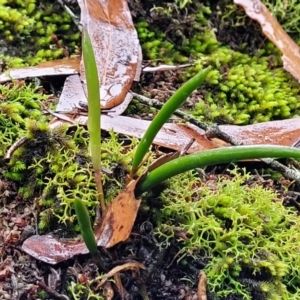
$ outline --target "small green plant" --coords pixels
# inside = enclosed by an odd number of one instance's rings
[[[97,245],[92,228],[89,216],[88,211],[82,200],[78,198],[74,200],[74,204],[75,210],[83,239],[89,251],[92,256],[97,257]]]
[[[105,203],[104,199],[102,183],[101,178],[101,135],[100,118],[101,114],[100,97],[100,87],[98,75],[97,66],[94,54],[92,45],[86,27],[83,30],[83,41],[82,45],[83,49],[83,58],[86,71],[86,77],[88,97],[88,130],[90,135],[89,150],[91,157],[93,166],[95,173],[95,179],[99,196],[99,200],[103,213],[105,209]]]
[[[101,175],[101,136],[100,117],[101,113],[100,100],[100,88],[96,62],[91,41],[86,28],[84,26],[83,31],[83,40],[82,44],[83,50],[83,57],[86,74],[87,87],[88,97],[87,95],[89,109],[88,110],[88,129],[90,138],[89,145],[89,149],[95,174],[95,179],[98,195],[103,214],[105,210],[105,205]],[[75,209],[82,236],[85,243],[92,256],[97,259],[100,257],[97,254],[97,245],[88,212],[83,202],[79,197],[74,202]]]
[[[246,159],[273,157],[287,158],[290,157],[300,158],[300,150],[294,148],[277,146],[266,145],[264,146],[244,146],[230,147],[210,150],[181,157],[168,162],[160,166],[148,173],[138,183],[136,187],[136,196],[148,190],[167,179],[180,173],[200,167],[204,167],[210,165],[229,162]],[[132,164],[131,177],[133,178],[140,166],[155,137],[164,124],[172,114],[187,98],[205,79],[209,74],[211,69],[207,68],[197,74],[184,84],[165,104],[150,124],[137,148]]]

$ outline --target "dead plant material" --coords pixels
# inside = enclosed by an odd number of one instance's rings
[[[252,19],[257,21],[261,25],[263,33],[273,42],[282,53],[282,57],[283,65],[284,69],[290,73],[299,83],[300,81],[300,51],[299,47],[289,36],[284,30],[272,14],[263,3],[259,0],[234,0],[234,3],[241,6],[245,9],[246,14]]]
[[[142,264],[138,262],[129,262],[131,263],[126,263],[122,265],[118,266],[114,268],[106,274],[105,274],[100,282],[97,287],[96,290],[103,286],[106,281],[117,273],[128,270],[138,271],[140,269],[145,269],[145,266]]]
[[[136,200],[134,195],[134,191],[137,181],[132,180],[128,185],[127,188],[118,195],[112,202],[107,205],[105,213],[101,221],[100,227],[95,230],[95,234],[98,246],[102,246],[106,248],[110,248],[116,244],[125,240],[129,237],[140,205],[140,200]]]
[[[105,1],[93,0],[80,0],[78,2],[81,9],[81,23],[87,28],[93,48],[98,69],[98,75],[100,82],[101,107],[106,109],[115,107],[123,102],[132,85],[133,80],[139,81],[141,71],[142,59],[141,49],[138,38],[126,0]],[[85,69],[83,63],[81,63],[81,78],[84,83],[85,80]]]
[[[50,296],[53,298],[51,299],[60,300],[71,300],[65,295],[63,295],[57,292],[56,290],[52,289],[49,287],[44,283],[39,281],[38,283],[37,281],[38,286],[43,290]]]
[[[0,83],[2,83],[16,79],[32,78],[39,77],[48,76],[63,75],[67,75],[78,74],[79,72],[80,60],[80,56],[72,58],[68,58],[57,60],[43,62],[35,66],[20,68],[10,69],[0,74]]]
[[[207,300],[207,296],[206,289],[207,279],[206,275],[202,269],[199,273],[199,277],[197,290],[197,294],[198,300]]]
[[[126,240],[129,236],[137,214],[140,204],[140,200],[135,200],[134,191],[136,185],[136,181],[131,181],[125,190],[120,193],[111,203],[107,205],[106,211],[101,221],[101,222],[95,230],[95,235],[98,246],[109,248],[122,241]],[[55,264],[70,259],[76,255],[89,253],[84,241],[66,242],[61,241],[50,235],[46,235],[42,236],[38,235],[34,235],[25,240],[22,246],[23,251],[37,259],[45,262],[49,264]]]

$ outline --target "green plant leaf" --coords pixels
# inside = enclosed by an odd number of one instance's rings
[[[75,199],[74,204],[75,209],[76,213],[80,227],[82,236],[85,243],[88,249],[92,255],[96,256],[97,252],[97,245],[94,234],[92,228],[90,219],[87,208],[86,207],[81,199]]]
[[[82,43],[83,53],[83,58],[84,62],[88,96],[88,129],[90,136],[90,141],[89,146],[92,159],[93,166],[95,170],[100,170],[101,164],[101,135],[100,118],[101,114],[100,97],[100,87],[98,75],[96,62],[92,45],[87,30],[83,27],[83,39]]]
[[[238,146],[214,149],[198,153],[191,154],[186,156],[180,157],[160,166],[147,174],[147,176],[139,182],[136,187],[135,194],[137,196],[150,189],[156,185],[163,182],[163,181],[183,172],[197,168],[223,163],[228,163],[245,159],[266,158],[287,158],[291,157],[296,158],[300,158],[300,150],[295,148],[282,146],[264,145],[259,146]]]
[[[201,85],[210,71],[212,67],[208,67],[197,74],[189,80],[181,87],[177,90],[175,94],[166,102],[162,108],[155,117],[148,128],[140,142],[137,148],[135,155],[133,159],[131,176],[133,176],[136,172],[143,159],[155,137],[159,131],[162,127],[167,121],[173,113],[188,97],[193,91]]]
[[[103,212],[105,209],[105,205],[102,182],[101,179],[101,122],[100,89],[99,79],[97,69],[97,65],[92,44],[87,30],[84,26],[83,31],[83,39],[82,43],[83,51],[83,56],[88,95],[88,129],[90,137],[89,148],[90,153],[94,170],[95,170],[95,180],[99,197],[100,204]]]

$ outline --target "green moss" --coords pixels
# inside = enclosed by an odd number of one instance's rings
[[[158,59],[170,64],[179,63],[184,63],[188,61],[190,56],[199,53],[200,48],[202,52],[209,51],[214,48],[217,44],[216,40],[211,38],[210,30],[208,27],[208,17],[211,12],[209,7],[201,3],[194,3],[188,7],[192,6],[193,12],[188,18],[186,15],[185,7],[190,1],[178,1],[179,6],[168,3],[161,3],[160,7],[153,6],[150,10],[150,13],[153,23],[147,22],[141,18],[134,22],[135,24],[143,50],[144,58],[154,60]]]
[[[282,203],[282,199],[272,190],[264,188],[258,184],[250,186],[247,182],[251,180],[251,176],[245,173],[234,170],[231,177],[223,176],[217,179],[204,183],[191,173],[173,179],[170,183],[170,188],[163,192],[162,199],[164,203],[163,214],[158,232],[166,246],[166,238],[172,238],[173,228],[180,228],[185,232],[189,239],[182,242],[181,253],[183,257],[190,255],[195,259],[200,259],[208,261],[204,269],[208,279],[208,289],[220,299],[231,296],[238,296],[242,299],[299,299],[299,293],[300,275],[298,267],[300,260],[298,256],[300,241],[299,217],[294,209],[285,208]]]
[[[19,192],[25,199],[31,199],[36,196],[40,199],[38,203],[41,210],[39,222],[40,229],[45,231],[54,229],[53,224],[57,221],[69,225],[74,223],[75,230],[79,230],[74,219],[76,218],[73,206],[74,199],[80,198],[90,210],[92,218],[98,201],[91,160],[87,151],[88,132],[82,127],[78,127],[67,134],[68,126],[62,126],[54,129],[50,129],[47,121],[28,119],[25,121],[26,129],[18,133],[24,135],[28,140],[14,152],[4,176],[7,178],[18,182]],[[111,132],[110,138],[102,142],[102,166],[106,169],[111,169],[111,174],[103,173],[102,179],[104,186],[106,201],[111,201],[119,192],[123,186],[124,182],[137,140],[133,140],[131,146],[124,149],[115,134]],[[12,138],[9,143],[12,144]]]
[[[216,66],[215,70],[210,73],[207,79],[207,84],[202,90],[204,97],[196,106],[193,114],[201,120],[220,123],[245,124],[262,122],[272,120],[296,117],[299,113],[300,106],[299,102],[300,98],[297,82],[279,65],[280,62],[272,62],[272,57],[256,55],[252,57],[224,47],[221,47],[209,56],[204,57],[199,61],[200,65],[208,63]],[[275,64],[270,68],[271,63]]]
[[[288,2],[277,0],[273,1],[269,0],[265,0],[261,2],[263,2],[273,14],[277,19],[284,29],[289,33],[296,33],[298,36],[300,32],[300,5],[299,1],[295,0],[290,1]]]
[[[10,84],[0,85],[0,135],[1,137],[0,158],[4,156],[5,152],[18,137],[24,135],[26,130],[25,127],[26,120],[43,118],[40,110],[41,108],[41,103],[47,100],[49,96],[41,94],[40,87],[36,87],[32,84],[20,84],[8,83]]]
[[[99,280],[100,277],[99,275],[97,279],[88,281],[88,285],[85,285],[73,282],[69,285],[68,290],[71,294],[73,297],[73,299],[78,299],[97,300],[102,300],[106,299],[104,298],[97,293],[93,292],[92,288],[89,286],[91,285],[95,282],[98,282],[95,280]]]
[[[202,68],[208,65],[214,66],[214,70],[210,73],[206,81],[207,83],[200,91],[203,96],[203,101],[199,100],[192,113],[202,121],[243,125],[245,124],[297,117],[300,113],[300,102],[298,84],[287,72],[282,69],[281,53],[274,45],[266,40],[261,33],[260,26],[246,17],[244,10],[228,1],[219,1],[217,6],[210,9],[207,5],[199,4],[194,1],[179,1],[177,6],[162,2],[160,7],[151,7],[150,13],[153,23],[139,19],[136,23],[145,58],[162,61],[169,64],[178,64],[196,60],[195,66],[181,72],[178,76],[178,80],[182,82],[186,81]],[[228,42],[228,45],[222,45],[220,41]],[[179,9],[182,4],[185,9]]]
[[[68,54],[74,53],[75,49],[78,45],[80,37],[77,27],[73,23],[71,17],[62,9],[60,5],[51,1],[41,3],[35,0],[17,1],[8,1],[2,0],[0,3],[0,38],[2,41],[0,58],[7,64],[7,67],[18,67],[21,65],[33,65],[41,61],[60,58]],[[23,60],[17,62],[18,58]]]

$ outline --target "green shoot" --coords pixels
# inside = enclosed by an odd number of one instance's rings
[[[212,68],[208,67],[197,74],[189,80],[181,87],[177,90],[175,94],[169,99],[158,113],[151,123],[140,142],[138,146],[133,160],[131,173],[131,177],[133,177],[137,171],[143,159],[154,139],[157,134],[162,127],[167,121],[174,112],[188,97],[192,92],[202,84],[211,69]]]
[[[228,163],[241,160],[249,159],[274,157],[275,158],[287,158],[291,157],[296,158],[300,158],[300,150],[296,148],[282,146],[264,145],[259,146],[238,146],[214,149],[177,158],[162,165],[147,174],[147,176],[139,182],[136,187],[135,194],[137,196],[150,189],[167,179],[168,179],[178,174],[197,168],[201,168],[206,166],[224,163]]]
[[[99,196],[99,200],[101,207],[103,213],[105,210],[105,203],[104,199],[102,183],[101,178],[101,135],[100,118],[101,114],[100,99],[100,87],[97,69],[97,66],[95,58],[92,44],[86,28],[83,28],[83,42],[82,40],[83,56],[86,76],[88,99],[88,129],[90,137],[89,148],[93,166],[95,173],[95,180]]]
[[[89,251],[92,256],[97,257],[97,245],[94,234],[92,229],[91,222],[89,216],[88,211],[86,207],[81,199],[75,199],[74,201],[74,205],[80,228],[82,236],[83,239]]]

